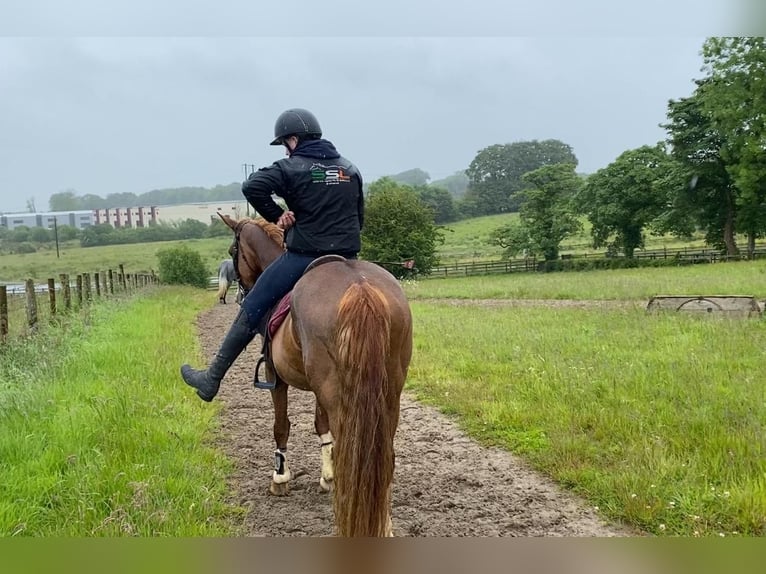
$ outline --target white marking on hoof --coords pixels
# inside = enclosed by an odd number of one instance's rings
[[[334,479],[333,450],[332,435],[329,432],[319,436],[322,442],[321,451],[321,467],[320,488],[326,492],[331,492]]]

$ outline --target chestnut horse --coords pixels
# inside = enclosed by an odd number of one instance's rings
[[[308,270],[293,288],[290,311],[272,339],[271,354],[277,382],[271,393],[275,412],[274,435],[276,444],[275,467],[270,490],[274,494],[286,494],[291,476],[285,456],[290,425],[287,413],[288,386],[313,392],[316,398],[315,429],[321,440],[321,488],[334,491],[333,503],[336,531],[339,536],[392,536],[391,496],[395,459],[393,442],[399,419],[400,397],[407,374],[412,352],[412,316],[407,299],[398,281],[388,272],[374,263],[358,260],[332,260]],[[242,287],[248,291],[267,266],[284,252],[282,230],[260,218],[235,220],[222,213],[221,217],[236,235],[231,249]]]

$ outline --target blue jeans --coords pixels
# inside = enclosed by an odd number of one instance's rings
[[[286,251],[266,268],[257,280],[255,284],[241,303],[241,308],[245,310],[250,328],[254,331],[259,328],[261,323],[268,312],[279,300],[293,288],[304,272],[306,268],[316,257],[308,255],[303,255]]]

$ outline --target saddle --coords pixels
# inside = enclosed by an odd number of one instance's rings
[[[278,379],[273,363],[271,348],[271,344],[273,337],[289,313],[291,308],[292,289],[269,311],[259,329],[263,342],[261,355],[256,364],[253,383],[255,388],[269,390],[274,390]],[[346,259],[339,255],[324,255],[311,262],[301,275],[305,275],[310,271],[320,265],[333,261],[345,261]],[[264,377],[262,381],[259,372],[264,365]]]

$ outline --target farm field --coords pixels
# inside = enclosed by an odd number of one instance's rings
[[[766,523],[766,493],[762,477],[766,471],[766,395],[762,350],[766,345],[764,318],[736,319],[678,314],[646,315],[642,300],[658,284],[678,293],[705,288],[728,294],[743,291],[763,299],[763,261],[674,268],[546,274],[524,277],[525,289],[517,290],[520,275],[406,282],[415,320],[415,351],[406,389],[424,405],[438,409],[480,445],[498,447],[516,455],[582,499],[607,520],[660,536],[763,536]],[[40,477],[25,483],[23,496],[6,489],[0,497],[4,533],[124,535],[124,527],[107,520],[114,509],[109,497],[128,505],[137,483],[146,483],[153,508],[166,503],[179,510],[200,494],[192,482],[163,493],[188,464],[199,465],[191,476],[224,476],[231,472],[213,443],[187,437],[208,435],[218,419],[179,387],[177,365],[194,357],[194,316],[201,311],[220,314],[212,291],[161,287],[150,296],[111,310],[110,327],[96,314],[82,348],[60,339],[43,363],[30,361],[33,351],[12,360],[4,353],[0,403],[5,433],[0,441],[4,461],[14,460],[0,484],[22,484],[14,476]],[[213,489],[206,496],[206,508],[218,508],[207,532],[237,532],[238,509],[226,509],[226,491]],[[148,534],[194,531],[182,515],[172,527],[131,507],[131,529]],[[114,457],[117,465],[135,465],[134,480],[109,481],[99,468]],[[181,437],[187,462],[164,460],[170,428]],[[59,436],[48,456],[19,458],[47,443],[32,437]],[[268,414],[258,435],[268,451],[271,414],[266,395],[258,395]],[[137,436],[135,421],[151,419],[159,408],[165,415]],[[407,519],[402,522],[411,535],[437,533]],[[62,484],[74,494],[51,499],[51,483]],[[231,407],[245,400],[234,385]],[[112,454],[107,460],[100,444],[108,438]],[[487,477],[480,490],[501,487]],[[23,394],[12,392],[21,379],[26,381]],[[12,519],[20,515],[36,517],[22,524]],[[82,483],[94,490],[87,495],[75,485]],[[454,510],[487,503],[478,499]],[[517,296],[527,300],[526,306],[513,306]],[[458,522],[466,517],[441,509]],[[77,381],[78,393],[69,392],[71,380]],[[237,466],[236,449],[226,456]],[[161,441],[147,449],[142,440]],[[249,366],[243,366],[241,378],[246,381]],[[578,299],[580,306],[561,304]]]

